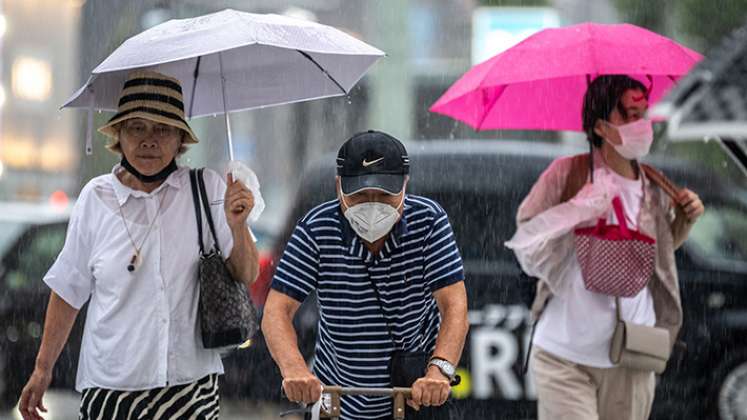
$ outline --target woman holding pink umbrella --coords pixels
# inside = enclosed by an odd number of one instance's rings
[[[507,245],[515,249],[518,238],[544,234],[538,226],[548,226],[560,217],[586,219],[548,240],[538,241],[530,253],[517,252],[517,257],[526,273],[541,278],[532,311],[536,320],[531,365],[537,388],[539,419],[647,419],[654,397],[655,375],[664,369],[682,322],[682,311],[674,252],[685,240],[693,224],[704,211],[703,203],[695,193],[685,189],[677,191],[657,172],[638,163],[649,151],[653,138],[652,122],[644,117],[648,106],[648,91],[642,83],[625,75],[604,75],[589,83],[583,102],[583,129],[593,150],[588,154],[559,158],[543,173],[519,208],[517,216],[517,234]],[[603,252],[612,248],[583,246],[586,232],[600,233],[592,225],[600,218],[599,225],[638,235],[642,241],[616,242],[611,246],[636,246],[635,256]],[[636,273],[644,273],[638,288],[630,284],[606,286],[601,281],[613,277],[632,281]],[[608,236],[592,238],[592,245],[615,242]],[[650,261],[650,267],[637,266],[637,261]]]
[[[696,193],[677,189],[657,171],[637,161],[648,153],[653,137],[651,122],[643,118],[650,101],[656,101],[703,57],[663,35],[629,24],[603,24],[587,22],[538,32],[492,58],[473,67],[448,89],[429,110],[460,120],[477,130],[540,130],[585,132],[591,153],[558,159],[542,174],[518,210],[516,235],[505,245],[513,250],[525,273],[540,280],[533,308],[536,348],[531,357],[539,396],[539,419],[647,419],[654,394],[654,374],[664,371],[683,319],[673,251],[686,239],[693,222],[705,211]]]

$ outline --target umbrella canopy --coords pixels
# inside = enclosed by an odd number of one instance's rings
[[[523,129],[583,131],[581,118],[583,97],[589,82],[596,76],[606,74],[625,74],[640,80],[650,89],[650,100],[656,101],[701,58],[699,54],[665,37],[631,24],[605,24],[586,23],[566,27],[545,29],[531,36],[515,46],[472,68],[450,87],[446,93],[431,107],[431,111],[443,114],[464,122],[477,130],[498,129]]]
[[[195,97],[192,110],[186,109],[187,117],[198,117],[224,112],[221,88],[221,74],[225,79],[227,111],[236,111],[346,94],[378,59],[384,56],[383,52],[335,28],[317,23],[276,15],[253,14],[228,9],[223,11],[194,18],[167,21],[130,38],[94,69],[87,83],[65,103],[62,107],[93,107],[100,110],[115,111],[121,90],[127,74],[132,69],[145,68],[175,77],[181,81],[186,105]]]
[[[336,28],[308,21],[276,15],[253,14],[228,9],[223,11],[194,18],[168,21],[129,38],[98,66],[93,71],[89,79],[63,106],[110,111],[116,111],[120,94],[128,73],[134,69],[153,70],[176,78],[181,82],[185,104],[185,113],[188,118],[225,113],[347,94],[371,66],[385,53]]]

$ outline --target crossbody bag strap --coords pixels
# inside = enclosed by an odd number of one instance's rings
[[[374,291],[378,305],[379,305],[390,339],[395,348],[398,347],[396,342],[394,338],[393,332],[390,325],[384,309],[383,303],[381,299],[379,291],[374,282],[371,278],[369,273],[367,277]]]
[[[200,193],[201,198],[209,228],[211,232],[214,242],[214,247],[216,251],[220,254],[222,254],[220,248],[217,237],[213,220],[211,213],[209,201],[205,186],[203,173],[204,169],[198,169],[197,177]]]
[[[618,323],[622,320],[620,304],[620,298],[616,296],[615,298],[616,314],[616,320]]]
[[[194,206],[195,211],[198,235],[198,240],[200,255],[204,255],[204,246],[202,234],[202,212],[200,204],[200,200],[196,178],[196,174],[197,170],[193,169],[190,169],[189,174],[190,178],[190,182]]]

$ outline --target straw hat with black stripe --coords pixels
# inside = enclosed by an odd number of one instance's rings
[[[130,73],[124,85],[118,104],[118,112],[103,126],[99,128],[99,132],[114,139],[114,143],[108,146],[112,148],[118,145],[118,124],[126,120],[136,118],[142,118],[158,123],[169,125],[183,130],[185,134],[183,139],[183,143],[197,143],[198,139],[184,119],[184,106],[181,86],[178,80],[157,72],[144,70],[137,70]]]

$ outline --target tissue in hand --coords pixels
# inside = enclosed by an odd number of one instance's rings
[[[238,161],[233,160],[228,163],[228,171],[232,174],[234,179],[242,182],[251,192],[254,198],[254,205],[248,217],[248,222],[256,222],[259,218],[265,208],[265,203],[260,192],[260,185],[257,176],[249,167]]]

